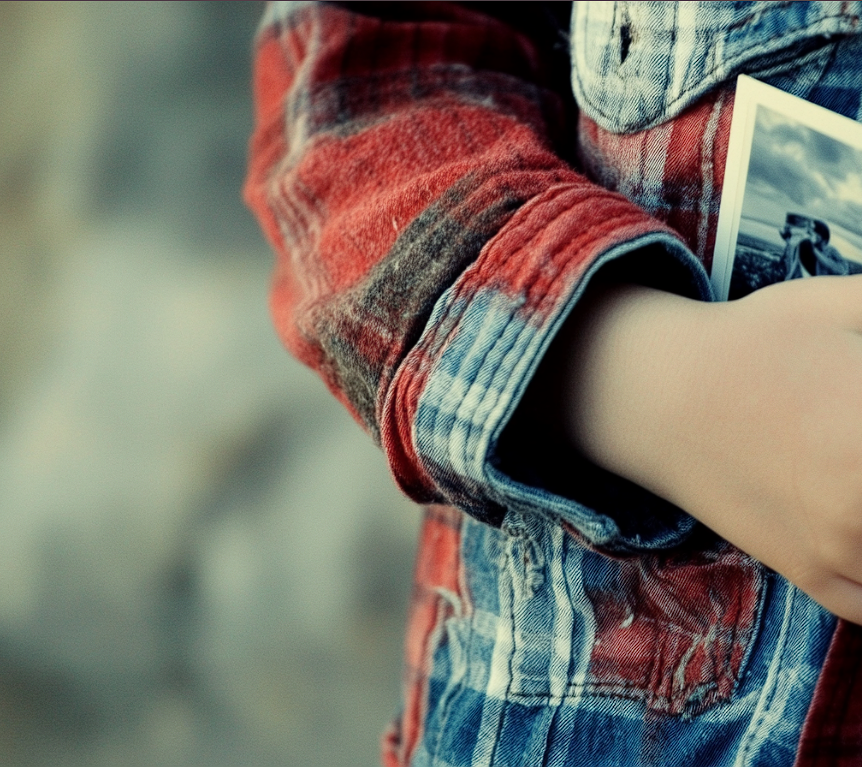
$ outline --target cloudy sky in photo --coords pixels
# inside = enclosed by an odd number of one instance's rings
[[[746,218],[781,226],[788,211],[822,219],[834,229],[836,225],[846,230],[846,234],[862,239],[862,151],[813,129],[769,108],[758,105],[742,214]]]

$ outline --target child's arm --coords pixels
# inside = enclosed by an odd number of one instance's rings
[[[557,147],[572,146],[574,133],[545,47],[517,27],[483,15],[486,3],[465,8],[444,3],[271,4],[256,43],[256,122],[245,194],[277,253],[270,301],[277,331],[295,356],[319,372],[330,388],[383,447],[395,481],[416,501],[450,504],[498,526],[509,509],[567,522],[596,547],[619,554],[664,548],[683,539],[695,522],[677,509],[644,517],[649,525],[623,524],[576,496],[579,487],[551,488],[527,475],[521,482],[503,470],[498,438],[521,410],[519,401],[565,317],[597,274],[623,263],[623,278],[634,280],[641,271],[661,276],[660,287],[705,297],[710,293],[704,268],[671,229],[628,200],[591,182],[560,158]],[[550,440],[540,432],[505,455],[517,470]],[[562,84],[570,90],[566,65]]]
[[[838,616],[862,624],[862,277],[826,277],[777,284],[737,301],[712,305],[641,287],[621,286],[596,293],[574,315],[563,367],[567,380],[566,425],[570,437],[590,459],[676,503],[723,537],[776,570]]]

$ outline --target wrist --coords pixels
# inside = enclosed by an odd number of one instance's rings
[[[687,433],[696,435],[699,421],[704,418],[703,384],[696,378],[703,370],[704,340],[715,306],[662,291],[630,284],[598,288],[577,308],[570,321],[566,343],[564,422],[567,435],[581,453],[598,465],[636,483],[674,502],[678,501],[676,470],[681,468]]]

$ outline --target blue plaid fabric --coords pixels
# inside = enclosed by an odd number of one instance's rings
[[[411,765],[589,765],[593,767],[668,765],[789,767],[796,763],[800,735],[835,627],[836,620],[786,580],[751,561],[740,561],[735,586],[715,600],[739,599],[747,591],[757,594],[757,608],[737,623],[718,628],[721,605],[698,602],[690,579],[657,591],[655,603],[645,598],[646,578],[665,578],[677,566],[691,565],[689,577],[713,581],[707,570],[727,554],[717,542],[680,550],[680,562],[661,561],[650,574],[649,555],[622,564],[585,547],[563,527],[531,511],[573,521],[580,534],[599,546],[620,534],[612,519],[534,487],[522,486],[474,458],[489,451],[468,441],[490,439],[478,424],[439,421],[456,387],[469,385],[494,408],[505,410],[518,395],[505,397],[506,377],[470,369],[469,358],[533,359],[519,350],[532,340],[513,332],[513,340],[481,347],[481,335],[463,338],[464,353],[455,342],[443,358],[454,368],[444,383],[427,389],[419,412],[435,409],[427,450],[432,456],[455,445],[464,451],[456,469],[480,482],[501,486],[499,496],[522,510],[509,513],[500,531],[465,518],[460,529],[465,585],[457,611],[447,619],[432,656],[424,733]],[[720,195],[713,176],[701,175],[701,185],[683,200],[667,171],[681,140],[673,135],[680,114],[704,98],[715,98],[705,131],[687,139],[715,142],[719,115],[731,102],[733,79],[742,72],[859,120],[862,89],[862,38],[857,35],[862,3],[602,3],[575,2],[571,31],[572,87],[584,116],[598,125],[598,134],[582,130],[578,138],[588,172],[605,187],[618,190],[660,219],[671,220],[685,206],[717,216]],[[624,669],[602,664],[602,642],[630,658]],[[705,261],[713,241],[701,230],[687,239],[692,250]],[[711,670],[687,685],[684,680],[699,661]],[[674,528],[681,538],[691,533],[689,518],[681,517]],[[652,622],[654,630],[634,639],[639,621]],[[454,441],[440,435],[456,427],[464,436]],[[639,138],[632,152],[619,145]],[[494,306],[482,307],[487,322]]]
[[[857,62],[849,55],[831,56],[835,46],[823,46],[823,42],[856,35],[862,14],[862,2],[756,2],[574,2],[571,32],[572,86],[580,108],[603,127],[616,133],[639,131],[668,121],[710,91],[743,73],[781,82],[787,91],[814,87],[841,88],[858,104],[858,91],[851,85]],[[828,68],[840,76],[829,85],[822,81]],[[849,74],[851,81],[840,81]]]
[[[669,576],[652,601],[640,573],[651,564],[631,562],[627,567],[583,547],[560,527],[513,514],[501,531],[465,518],[461,532],[466,581],[462,595],[447,594],[455,605],[432,646],[423,735],[410,763],[416,767],[532,765],[622,767],[674,766],[723,767],[742,765],[793,766],[801,730],[832,632],[835,620],[781,577],[762,572],[756,578],[757,610],[746,625],[717,627],[715,613],[725,609],[707,599],[692,602],[691,580],[711,579],[712,556],[681,554],[676,561],[655,562],[654,577]],[[603,668],[596,651],[597,642],[607,644],[608,655],[623,652],[629,655],[622,674],[609,662]],[[673,568],[689,571],[673,587]],[[747,563],[738,569],[745,584]]]

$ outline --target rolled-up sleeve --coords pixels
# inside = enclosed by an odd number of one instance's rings
[[[560,96],[549,84],[548,63],[539,45],[511,25],[471,9],[445,3],[359,4],[277,3],[270,6],[257,39],[255,75],[256,117],[245,196],[277,254],[270,300],[276,330],[293,354],[313,368],[384,450],[395,481],[415,501],[452,504],[481,520],[498,525],[509,508],[562,520],[594,546],[619,551],[668,545],[689,531],[693,523],[680,511],[634,527],[578,498],[576,477],[570,494],[508,472],[498,444],[551,342],[594,275],[641,253],[697,297],[710,293],[704,269],[674,232],[620,195],[593,184],[561,159],[559,146],[572,134]]]

